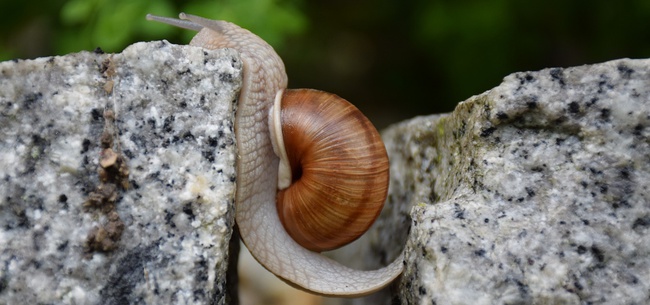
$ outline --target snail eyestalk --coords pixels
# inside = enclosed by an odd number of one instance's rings
[[[177,27],[191,30],[195,31],[199,31],[204,27],[200,25],[189,20],[184,20],[166,17],[159,16],[150,14],[146,14],[146,19],[150,21],[154,21],[163,23]],[[185,14],[181,13],[183,17]]]

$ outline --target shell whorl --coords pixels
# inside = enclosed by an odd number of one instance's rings
[[[354,106],[345,100],[331,93],[308,89],[284,90],[281,103],[281,119],[284,144],[291,170],[292,183],[289,187],[278,192],[277,207],[280,219],[288,233],[300,244],[310,250],[320,252],[338,248],[355,240],[367,230],[381,212],[387,194],[389,175],[387,154],[380,135],[369,120]]]

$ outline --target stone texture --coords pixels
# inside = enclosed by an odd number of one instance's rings
[[[136,43],[117,55],[83,52],[66,56],[13,61],[0,63],[0,222],[0,304],[224,304],[228,301],[226,275],[234,216],[235,146],[233,128],[233,110],[241,82],[241,62],[236,53],[228,50],[208,51],[193,47],[174,46],[166,42]],[[100,155],[110,159],[99,143],[107,137],[114,137],[111,148],[128,167],[128,173],[109,168],[104,171],[107,183],[99,190]],[[88,240],[90,232],[95,232],[96,248],[90,248]],[[92,206],[84,206],[93,195],[102,197]]]
[[[400,281],[397,296],[384,298],[383,303],[420,304],[649,304],[650,298],[650,60],[623,59],[590,66],[516,73],[506,77],[500,86],[460,103],[452,114],[420,117],[392,126],[383,132],[391,160],[391,187],[387,212],[399,228],[404,222],[404,210],[409,208],[412,221],[406,248],[406,269]],[[396,248],[402,247],[400,242],[373,238],[374,243]]]

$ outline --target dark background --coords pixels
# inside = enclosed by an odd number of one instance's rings
[[[518,71],[537,70],[549,67],[566,67],[601,62],[624,57],[637,58],[650,58],[650,0],[534,1],[508,0],[487,1],[431,0],[398,1],[394,0],[334,0],[324,1],[290,0],[175,1],[170,0],[80,0],[19,1],[2,0],[0,4],[0,60],[58,55],[101,47],[105,52],[119,52],[132,42],[166,39],[174,43],[187,43],[193,34],[187,31],[145,21],[146,12],[175,17],[181,11],[213,19],[225,19],[246,27],[270,42],[284,59],[292,88],[313,88],[333,92],[356,104],[381,129],[390,124],[418,115],[448,112],[459,102],[497,86],[506,75]]]

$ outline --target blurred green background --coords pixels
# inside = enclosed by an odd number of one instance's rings
[[[234,22],[256,33],[273,45],[285,61],[292,88],[314,88],[333,92],[351,101],[364,111],[380,129],[392,123],[415,116],[451,111],[458,102],[498,85],[503,77],[512,72],[595,63],[624,57],[650,58],[650,0],[586,0],[568,1],[554,0],[540,1],[496,0],[492,1],[426,0],[399,1],[395,0],[340,0],[318,1],[296,0],[207,0],[185,1],[163,0],[86,0],[4,1],[0,5],[0,60],[58,55],[101,47],[106,52],[119,52],[132,42],[166,39],[173,43],[186,44],[194,33],[145,20],[146,13],[175,17],[182,11],[213,19],[223,19]]]

